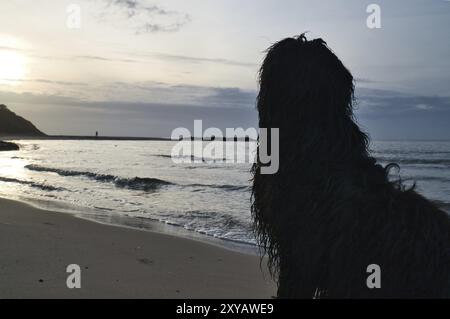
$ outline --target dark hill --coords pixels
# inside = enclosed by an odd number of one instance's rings
[[[20,149],[18,145],[14,143],[8,142],[6,142],[0,141],[0,151],[16,151]]]
[[[0,136],[25,136],[29,137],[38,136],[45,136],[45,134],[39,130],[29,121],[17,115],[13,112],[8,109],[6,105],[0,104]]]

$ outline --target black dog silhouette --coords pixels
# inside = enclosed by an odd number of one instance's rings
[[[400,180],[392,181],[387,177],[394,163],[382,168],[368,152],[368,136],[360,130],[353,117],[354,83],[352,75],[322,39],[308,40],[302,35],[294,38],[286,38],[269,48],[260,71],[260,90],[257,101],[260,128],[279,128],[279,154],[280,168],[276,174],[268,175],[261,174],[262,163],[258,161],[252,168],[253,178],[252,211],[255,229],[261,246],[268,255],[271,272],[278,282],[278,298],[440,298],[450,296],[450,223],[448,215],[411,188],[405,187]],[[369,288],[367,267],[373,264],[379,265],[381,272],[381,288]]]

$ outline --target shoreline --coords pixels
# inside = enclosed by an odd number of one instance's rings
[[[54,135],[32,136],[5,136],[0,136],[1,141],[2,140],[10,141],[14,140],[18,141],[23,140],[77,140],[118,141],[166,141],[179,142],[180,139],[174,139],[166,137],[144,137],[110,136],[95,136],[61,135]],[[258,142],[254,139],[248,139],[241,137],[236,139],[232,137],[224,137],[221,139],[211,139],[199,137],[190,138],[183,139],[180,141],[187,141],[192,140],[207,142],[217,141],[232,142]]]
[[[9,197],[4,194],[0,194],[0,201],[3,199],[19,202],[37,209],[67,215],[103,225],[118,227],[135,230],[153,232],[196,241],[232,251],[259,257],[259,250],[257,245],[247,242],[216,237],[191,230],[186,229],[180,225],[176,225],[148,218],[124,215],[111,211],[106,215],[97,210],[65,203],[49,200],[39,200],[31,198],[15,197]]]
[[[159,137],[144,137],[110,136],[95,136],[61,135],[42,135],[38,136],[16,135],[0,135],[0,139],[9,141],[10,140],[101,140],[124,141],[171,141],[171,138]]]
[[[20,201],[0,198],[0,253],[3,257],[0,261],[0,298],[270,298],[276,294],[276,288],[265,267],[261,270],[259,257],[234,251],[208,243],[163,233],[101,223],[69,214],[39,209]],[[67,274],[65,270],[68,264],[79,264],[82,270],[82,289],[68,289],[66,285]]]

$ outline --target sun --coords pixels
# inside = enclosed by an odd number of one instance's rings
[[[22,54],[14,52],[0,52],[0,82],[6,82],[10,84],[13,84],[19,80],[24,79],[26,72],[26,59]]]

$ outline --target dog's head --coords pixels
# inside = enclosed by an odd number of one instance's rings
[[[260,127],[278,127],[289,126],[294,123],[300,124],[305,121],[333,119],[340,116],[351,115],[354,87],[352,75],[322,39],[308,40],[303,34],[297,37],[284,39],[271,46],[268,50],[260,71],[260,89],[257,106],[260,119]]]

